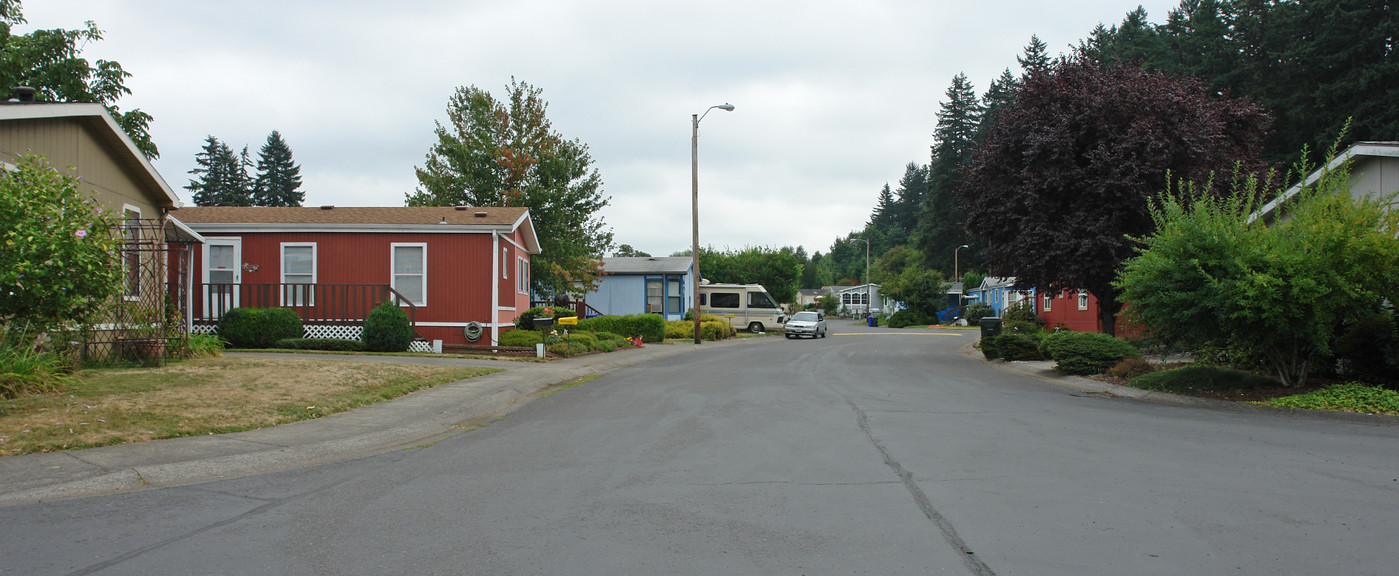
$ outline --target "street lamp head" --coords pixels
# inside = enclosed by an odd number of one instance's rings
[[[736,108],[732,104],[726,103],[725,104],[716,106],[715,107],[722,109],[726,111],[732,111]]]
[[[969,245],[963,244],[964,245],[959,246],[959,248],[969,248]]]

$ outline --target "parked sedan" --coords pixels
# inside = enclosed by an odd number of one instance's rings
[[[813,311],[802,311],[794,314],[786,322],[784,330],[786,338],[796,338],[800,336],[809,336],[813,338],[826,337],[828,333],[827,323],[821,315]]]

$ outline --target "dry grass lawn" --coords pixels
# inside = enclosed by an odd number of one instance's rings
[[[80,372],[62,393],[0,401],[0,456],[101,446],[174,437],[222,433],[259,428],[319,417],[379,402],[432,386],[499,371],[483,368],[300,359],[202,358],[154,368],[88,370]]]

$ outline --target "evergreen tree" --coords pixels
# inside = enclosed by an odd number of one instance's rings
[[[300,167],[293,162],[291,150],[278,131],[272,130],[260,151],[257,166],[257,173],[252,187],[255,206],[301,206],[305,195],[300,189],[301,184]]]
[[[1047,70],[1052,63],[1047,51],[1047,44],[1033,34],[1029,43],[1025,46],[1023,56],[1018,56],[1017,60],[1021,66],[1024,77]]]
[[[1001,75],[992,82],[986,93],[982,96],[983,111],[978,131],[978,143],[982,136],[988,132],[995,123],[1001,110],[1014,103],[1015,93],[1020,85],[1019,79],[1007,67]]]
[[[942,102],[934,135],[935,140],[933,162],[930,167],[929,188],[919,218],[916,244],[929,266],[950,276],[953,268],[953,249],[967,241],[965,213],[956,194],[964,169],[970,162],[979,137],[978,129],[982,110],[974,90],[964,74],[957,74],[946,93],[947,100]]]
[[[253,201],[250,182],[246,170],[248,162],[246,146],[243,150],[241,158],[233,153],[227,145],[210,134],[200,153],[196,154],[196,167],[187,173],[194,175],[185,188],[193,193],[194,203],[198,206],[253,206]]]
[[[917,227],[919,213],[928,194],[929,184],[929,166],[911,162],[906,165],[904,174],[899,181],[899,185],[895,193],[895,212],[894,227],[901,232],[897,244],[903,244],[907,242]]]
[[[868,227],[891,228],[896,227],[897,209],[893,193],[888,184],[886,182],[881,190],[875,207],[868,223]]]

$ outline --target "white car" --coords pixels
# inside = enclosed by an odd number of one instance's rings
[[[793,314],[786,322],[784,328],[785,336],[790,339],[802,336],[809,336],[813,338],[823,338],[827,336],[828,330],[826,321],[819,313],[812,311],[804,311]]]

